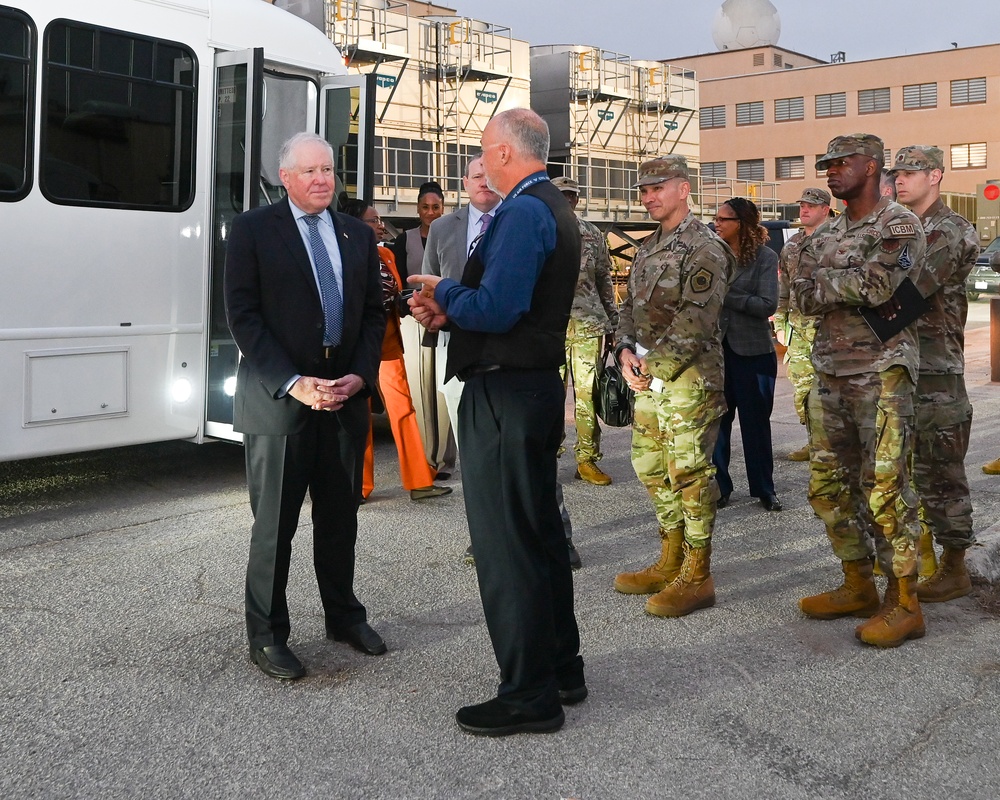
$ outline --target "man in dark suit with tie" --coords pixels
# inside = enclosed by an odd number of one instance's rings
[[[251,658],[269,677],[291,680],[304,676],[305,669],[287,645],[290,623],[285,593],[293,538],[306,490],[311,496],[315,568],[329,636],[375,656],[386,651],[385,643],[367,623],[366,610],[353,593],[359,471],[369,423],[367,398],[376,380],[385,325],[375,238],[368,225],[330,209],[335,183],[333,151],[318,134],[299,133],[289,139],[279,153],[279,174],[289,196],[276,204],[247,211],[234,219],[229,239],[225,275],[225,297],[229,326],[241,353],[235,398],[234,429],[244,434],[249,494],[254,518],[246,580],[246,618]]]

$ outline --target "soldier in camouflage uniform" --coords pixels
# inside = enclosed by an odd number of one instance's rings
[[[603,336],[611,334],[619,322],[611,275],[611,263],[605,237],[597,227],[577,217],[582,243],[581,266],[566,336],[566,376],[572,376],[575,399],[575,421],[577,440],[574,449],[578,466],[575,477],[595,485],[609,485],[613,480],[595,464],[602,456],[600,448],[600,429],[594,408],[593,395],[597,380],[598,363],[602,355]],[[562,192],[575,212],[579,199],[579,184],[568,177],[556,177],[551,183]]]
[[[943,152],[935,146],[911,146],[900,149],[891,168],[895,178],[899,201],[918,215],[927,238],[926,258],[918,264],[914,282],[933,307],[916,321],[920,351],[920,362],[915,399],[916,425],[912,477],[919,498],[922,550],[932,553],[931,534],[944,549],[935,573],[918,581],[917,594],[922,602],[943,602],[971,593],[971,582],[964,563],[965,551],[975,543],[969,487],[964,464],[971,432],[972,410],[964,380],[964,330],[968,309],[965,283],[980,251],[972,224],[940,202],[940,186],[944,170]]]
[[[631,462],[653,503],[660,529],[661,556],[658,562],[642,571],[618,574],[613,585],[620,593],[653,594],[646,603],[647,613],[675,618],[715,603],[714,585],[710,572],[711,540],[716,513],[717,492],[712,481],[715,471],[711,458],[726,407],[724,396],[723,355],[719,317],[735,258],[727,246],[688,210],[690,183],[686,160],[681,156],[668,156],[643,163],[638,170],[642,204],[661,228],[645,240],[633,260],[627,296],[622,308],[616,352],[627,382],[636,392]]]
[[[795,304],[804,313],[820,316],[812,354],[817,379],[807,401],[811,453],[809,498],[815,512],[825,525],[835,553],[842,561],[844,584],[834,590],[800,600],[800,609],[812,618],[827,619],[851,615],[871,618],[855,632],[862,642],[889,648],[924,634],[924,623],[916,592],[917,571],[916,542],[918,537],[917,498],[910,485],[908,465],[913,435],[913,393],[920,363],[916,327],[912,323],[883,344],[869,328],[858,308],[884,306],[925,253],[925,237],[917,217],[900,205],[879,195],[879,178],[883,163],[883,141],[867,133],[834,138],[815,167],[827,170],[827,183],[833,195],[848,202],[846,212],[809,238],[801,253],[798,274],[791,289]],[[856,497],[864,498],[872,524],[878,557],[890,584],[881,607],[872,574],[871,543],[857,520]]]
[[[790,285],[797,272],[800,252],[805,240],[830,218],[831,195],[821,188],[806,188],[799,201],[800,217],[803,228],[785,242],[779,257],[779,294],[778,307],[774,315],[774,326],[778,340],[786,346],[787,375],[793,386],[794,391],[793,402],[801,424],[806,425],[806,399],[814,381],[814,371],[811,361],[811,352],[818,318],[804,314],[790,303]],[[793,461],[807,461],[809,456],[808,444],[786,456]]]

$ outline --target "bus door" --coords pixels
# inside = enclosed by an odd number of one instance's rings
[[[223,280],[228,232],[233,218],[242,211],[279,201],[286,195],[278,174],[278,156],[281,145],[294,133],[307,130],[323,134],[334,147],[338,180],[337,193],[347,191],[352,197],[371,189],[371,142],[374,108],[367,98],[374,96],[368,76],[324,78],[322,85],[315,77],[283,71],[267,62],[262,49],[220,54],[216,58],[216,93],[212,260],[209,319],[210,330],[207,386],[206,435],[238,441],[242,437],[232,430],[235,380],[239,354],[227,327],[223,291]]]
[[[376,74],[372,72],[364,75],[332,76],[322,79],[320,109],[321,134],[332,144],[337,164],[337,188],[338,196],[345,192],[348,197],[372,200],[374,177],[375,84]]]

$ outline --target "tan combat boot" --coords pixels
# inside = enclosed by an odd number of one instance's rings
[[[683,529],[667,531],[660,529],[661,543],[661,556],[658,562],[638,572],[628,572],[617,575],[614,581],[614,588],[621,593],[632,594],[651,594],[660,591],[678,576],[683,558]]]
[[[858,637],[864,643],[885,648],[897,647],[909,639],[922,638],[925,634],[925,625],[916,592],[917,576],[898,577],[898,596],[896,605],[877,615],[861,626]]]
[[[603,486],[612,484],[612,478],[601,470],[593,461],[589,462],[579,462],[574,478],[582,480],[593,485]]]
[[[928,578],[936,573],[937,567],[937,560],[934,548],[933,536],[930,530],[922,525],[922,531],[917,541],[918,565],[918,576],[921,578]]]
[[[678,617],[687,615],[695,610],[709,607],[715,604],[714,584],[710,571],[711,544],[701,548],[693,548],[684,543],[684,557],[679,576],[661,591],[648,599],[645,608],[646,612],[652,615],[664,617]]]
[[[809,447],[807,443],[800,448],[791,452],[786,455],[787,460],[795,462],[804,462],[809,460]]]
[[[878,619],[883,618],[899,604],[899,588],[898,579],[891,572],[887,579],[887,586],[881,606],[874,616],[870,619],[857,625],[855,631],[855,637],[860,640],[862,632],[866,625]]]
[[[803,598],[799,602],[800,609],[808,616],[818,619],[833,619],[845,616],[870,617],[879,610],[879,596],[873,578],[873,563],[871,557],[852,561],[841,562],[845,578],[843,584],[834,590]]]
[[[970,593],[972,589],[971,580],[965,565],[965,550],[945,547],[936,571],[929,578],[920,578],[917,584],[917,596],[921,602],[944,602],[964,596]]]
[[[982,466],[983,473],[990,475],[1000,475],[1000,459],[997,459]]]

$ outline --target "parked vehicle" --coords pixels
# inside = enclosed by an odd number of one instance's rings
[[[983,294],[1000,294],[1000,273],[995,272],[990,265],[990,258],[993,253],[1000,252],[1000,237],[996,237],[983,251],[977,259],[975,267],[970,273],[966,282],[967,294],[969,301],[975,301]]]

